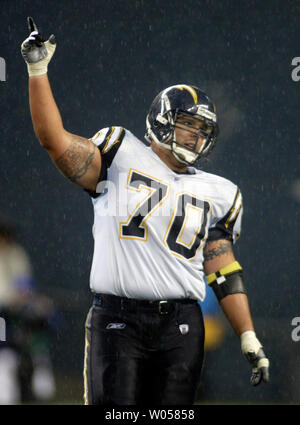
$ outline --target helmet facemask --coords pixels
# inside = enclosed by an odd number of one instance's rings
[[[204,117],[186,112],[177,111],[175,115],[175,124],[172,126],[173,128],[171,140],[171,149],[176,159],[181,162],[189,165],[194,164],[197,159],[206,155],[210,149],[210,145],[211,145],[215,127]],[[194,144],[190,146],[185,145],[176,140],[176,128],[181,130],[183,132],[190,133],[194,141]],[[201,128],[195,126],[191,124],[191,118],[195,119],[201,123]],[[201,138],[202,143],[198,144]],[[184,121],[186,117],[187,121]]]
[[[147,141],[151,143],[152,140],[166,149],[171,150],[176,159],[180,162],[190,165],[194,164],[199,158],[207,156],[214,146],[216,142],[216,138],[218,131],[218,127],[205,117],[196,114],[175,110],[177,111],[168,111],[165,116],[159,115],[153,125],[155,132],[151,129],[147,119],[147,126],[148,130],[145,137]],[[175,128],[177,128],[190,133],[194,137],[196,132],[196,138],[193,147],[186,146],[180,143],[176,140],[176,135]],[[203,128],[198,128],[186,123],[181,125],[181,121],[177,120],[187,117],[199,120],[202,124]],[[197,149],[199,138],[203,139],[201,146]]]

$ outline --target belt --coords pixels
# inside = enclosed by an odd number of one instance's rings
[[[156,300],[133,299],[129,298],[106,294],[94,294],[93,305],[109,308],[113,310],[115,309],[118,311],[122,310],[133,311],[142,311],[156,312],[159,314],[168,314],[175,310],[176,305],[181,304],[196,304],[198,300],[190,299],[178,299]]]

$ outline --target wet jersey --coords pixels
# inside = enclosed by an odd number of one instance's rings
[[[91,291],[138,299],[167,299],[190,298],[203,301],[205,297],[205,277],[203,267],[203,249],[207,240],[225,238],[235,242],[241,232],[242,198],[239,188],[227,179],[190,167],[185,174],[176,173],[167,166],[152,149],[144,144],[129,131],[121,127],[111,127],[100,130],[92,139],[101,151],[102,165],[99,181],[95,192],[89,192],[94,206],[94,223],[93,227],[94,251],[90,279]]]

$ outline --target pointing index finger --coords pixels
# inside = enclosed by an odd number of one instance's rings
[[[30,33],[34,31],[35,31],[39,32],[38,31],[37,27],[32,17],[27,17],[28,28],[29,28]]]

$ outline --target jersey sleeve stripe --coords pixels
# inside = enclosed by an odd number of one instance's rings
[[[115,127],[110,127],[107,132],[104,139],[98,147],[100,149],[101,153],[104,151],[110,140],[115,130]]]
[[[240,223],[243,206],[242,203],[242,197],[241,192],[239,188],[237,188],[236,194],[232,205],[225,216],[215,224],[215,226],[209,229],[208,237],[207,240],[208,242],[217,240],[222,239],[231,240],[232,242],[237,239],[240,232],[239,227],[240,229]],[[238,221],[238,225],[236,227],[235,225]]]
[[[228,228],[230,224],[230,223],[234,222],[238,215],[242,207],[242,198],[241,193],[239,188],[238,187],[237,191],[233,204],[228,215],[225,223],[225,227]]]
[[[96,190],[94,191],[85,190],[92,198],[96,198],[100,196],[103,192],[103,184],[98,184],[107,180],[108,173],[108,169],[111,165],[114,158],[124,138],[125,134],[125,129],[122,127],[110,127],[106,133],[104,140],[97,146],[100,151],[102,160],[101,169]],[[93,137],[97,139],[97,134]]]
[[[123,127],[119,127],[119,132],[115,131],[115,128],[113,128],[111,133],[107,135],[107,140],[105,144],[102,149],[100,148],[102,158],[105,163],[107,168],[111,167],[112,162],[120,147],[124,138],[125,134],[125,130]],[[114,135],[113,137],[113,133],[115,133]]]
[[[111,131],[106,137],[104,146],[100,148],[101,152],[103,155],[110,151],[113,147],[116,144],[120,142],[120,137],[124,131],[123,127],[119,127],[119,132],[117,132],[115,127],[112,127]]]

